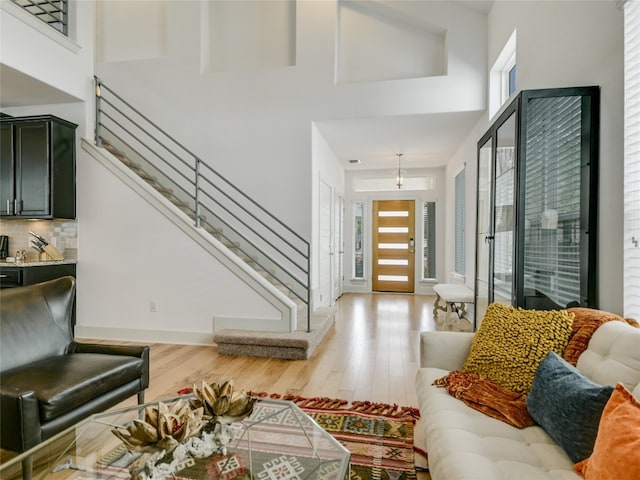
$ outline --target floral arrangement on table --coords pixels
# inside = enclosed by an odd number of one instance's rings
[[[234,391],[233,379],[222,383],[207,384],[204,380],[199,387],[193,384],[194,399],[180,399],[170,406],[162,402],[144,408],[144,419],[134,419],[129,424],[112,429],[113,434],[120,439],[129,450],[143,453],[129,467],[133,480],[148,480],[172,476],[174,470],[186,457],[205,458],[215,454],[226,455],[227,445],[232,440],[232,430],[229,425],[250,415],[257,399],[249,396],[245,391]]]

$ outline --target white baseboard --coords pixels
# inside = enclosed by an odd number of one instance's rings
[[[209,332],[191,332],[159,330],[150,330],[119,328],[113,328],[97,327],[76,325],[75,330],[75,337],[80,338],[106,340],[139,342],[146,343],[168,343],[194,345],[205,345],[209,346],[213,345],[213,334]]]

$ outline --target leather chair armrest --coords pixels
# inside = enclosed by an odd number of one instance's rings
[[[444,369],[448,371],[461,370],[469,354],[474,333],[465,332],[431,331],[421,332],[420,339],[420,368],[429,367]]]
[[[104,344],[82,343],[73,341],[69,346],[68,353],[94,353],[114,355],[121,355],[137,357],[142,359],[144,364],[144,372],[141,381],[142,389],[146,389],[149,385],[149,346],[137,345],[118,345]]]
[[[40,443],[41,439],[41,428],[39,415],[38,400],[34,392],[14,387],[0,385],[1,448],[18,452],[22,452]]]

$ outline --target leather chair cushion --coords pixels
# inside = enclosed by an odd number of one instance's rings
[[[41,422],[49,421],[126,383],[141,377],[144,368],[142,359],[134,357],[87,353],[79,353],[53,357],[2,373],[1,383],[5,386],[13,386],[33,390],[39,401]]]

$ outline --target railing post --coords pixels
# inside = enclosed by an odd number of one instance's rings
[[[307,245],[307,289],[306,287],[307,293],[307,333],[311,333],[311,299],[310,276],[310,247],[311,246]]]
[[[101,83],[98,77],[94,76],[95,84],[95,140],[96,146],[100,147],[102,146],[101,133],[100,129],[101,129],[100,117],[101,111]]]
[[[201,160],[196,157],[195,160],[196,161],[195,166],[195,193],[194,197],[195,201],[195,224],[196,228],[200,228],[200,166]]]
[[[62,3],[61,15],[62,23],[62,33],[66,36],[68,36],[68,0],[63,0]]]

